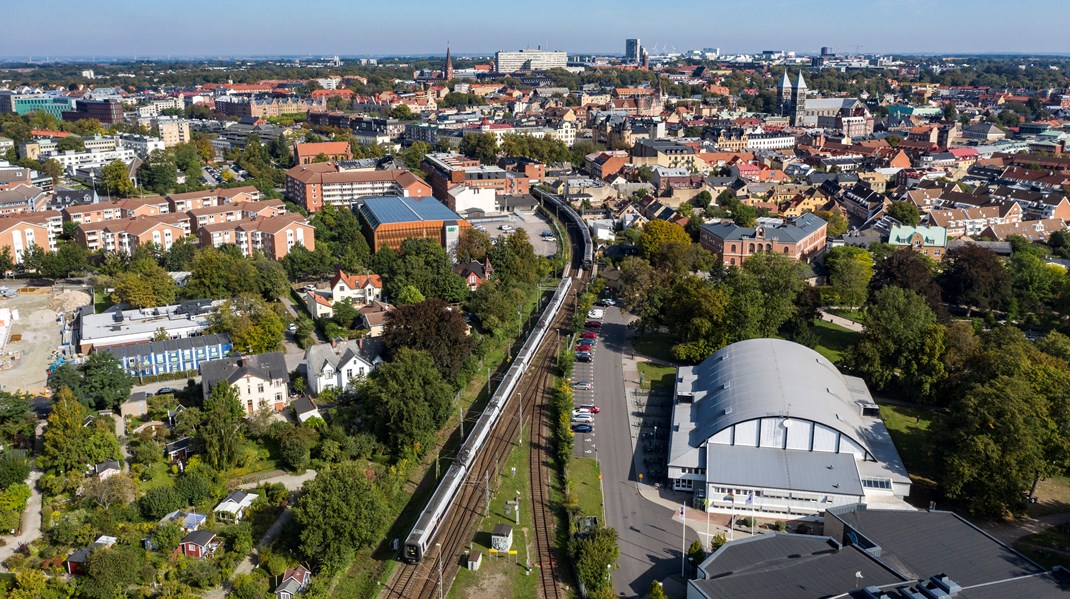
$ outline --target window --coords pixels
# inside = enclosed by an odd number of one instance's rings
[[[862,477],[861,481],[864,488],[877,489],[892,490],[892,485],[891,480],[886,478]]]
[[[264,392],[264,386],[261,382],[259,385],[258,383],[258,393],[262,393],[261,394]]]

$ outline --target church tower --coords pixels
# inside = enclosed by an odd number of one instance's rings
[[[448,45],[443,72],[443,77],[444,81],[448,81],[453,79],[454,73],[454,69],[452,64],[451,55],[451,50]]]
[[[793,117],[792,124],[796,126],[802,125],[803,119],[805,114],[805,110],[807,91],[807,86],[800,69],[796,82],[792,85],[792,99],[791,104]]]
[[[785,70],[780,84],[777,91],[777,102],[780,109],[780,116],[788,116],[789,114],[788,110],[792,99],[792,90],[791,83],[788,76],[787,70]]]

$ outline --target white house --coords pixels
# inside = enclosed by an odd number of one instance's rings
[[[218,519],[227,521],[236,522],[240,521],[244,515],[244,511],[251,506],[254,501],[259,495],[238,490],[231,493],[218,504],[213,510]]]
[[[314,345],[307,350],[304,361],[310,390],[313,394],[317,395],[326,389],[332,388],[342,390],[348,389],[353,379],[366,376],[382,362],[380,355],[385,345],[378,339],[362,338],[343,342]]]
[[[250,415],[262,408],[270,408],[279,413],[289,404],[289,375],[282,351],[245,356],[243,355],[200,363],[199,369],[202,376],[202,396],[207,399],[216,383],[225,381],[237,391],[239,400],[246,413]]]
[[[377,274],[367,273],[363,275],[349,275],[339,269],[331,282],[332,303],[348,299],[354,307],[359,308],[373,302],[381,299],[383,286],[381,277]]]
[[[468,216],[470,212],[481,212],[485,214],[493,214],[499,212],[496,190],[489,188],[470,187],[464,184],[453,187],[448,190],[447,206],[461,216]]]

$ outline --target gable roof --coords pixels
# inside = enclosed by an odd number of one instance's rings
[[[200,370],[202,377],[202,384],[209,390],[219,381],[225,381],[229,384],[233,384],[247,375],[265,380],[288,379],[289,374],[285,363],[284,354],[280,351],[251,355],[241,355],[200,363]]]
[[[350,275],[346,273],[339,268],[331,281],[332,290],[340,281],[345,283],[346,286],[351,289],[362,289],[368,284],[377,289],[382,289],[383,285],[382,279],[379,274],[370,273]]]
[[[321,372],[325,366],[329,365],[336,370],[356,358],[370,365],[374,364],[385,348],[385,344],[381,340],[373,338],[362,338],[334,344],[328,343],[313,345],[306,350],[305,363],[309,373],[314,374]]]

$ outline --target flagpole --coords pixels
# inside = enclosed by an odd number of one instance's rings
[[[706,543],[710,543],[711,539],[710,534],[710,523],[709,500],[708,496],[705,501],[704,507],[706,512]]]

